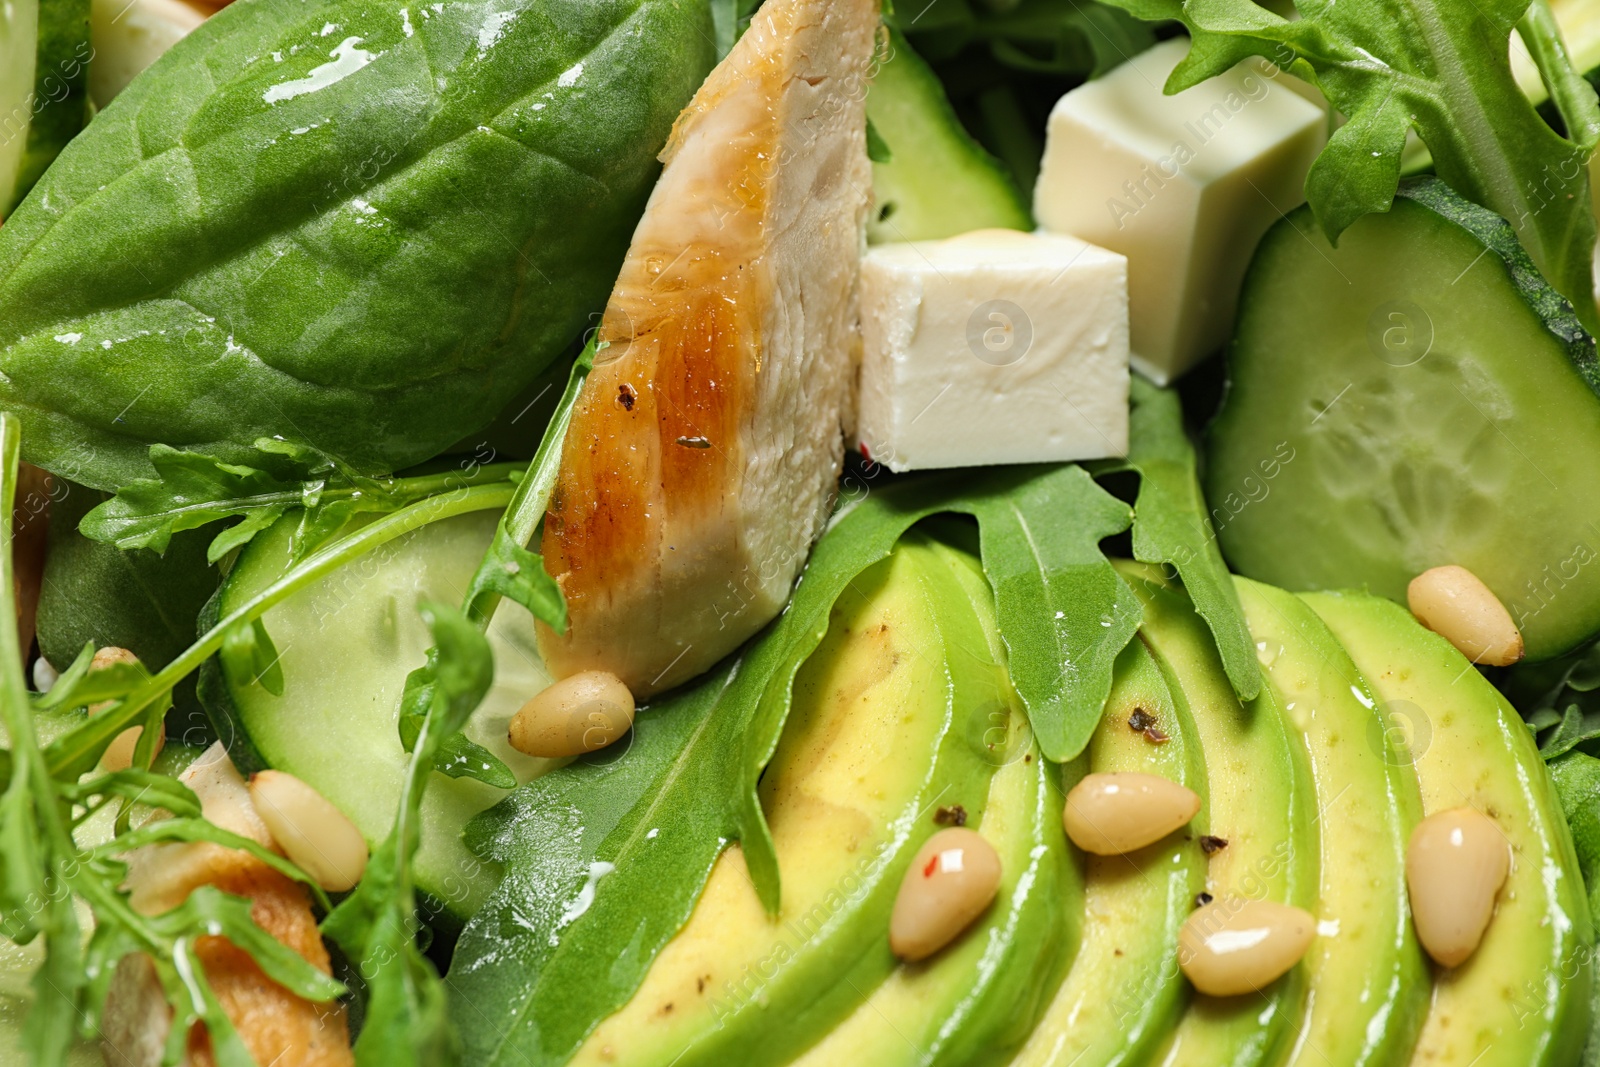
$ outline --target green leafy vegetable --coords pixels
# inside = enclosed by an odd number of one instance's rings
[[[1136,631],[1141,615],[1137,600],[1098,549],[1098,540],[1127,528],[1130,512],[1075,466],[989,470],[916,479],[869,491],[819,542],[786,612],[740,654],[707,677],[640,710],[625,759],[609,749],[525,784],[468,827],[468,845],[507,867],[504,881],[460,936],[450,977],[452,1004],[474,1065],[561,1064],[597,1023],[629,998],[661,948],[688,918],[717,857],[730,840],[739,839],[753,882],[766,908],[777,911],[780,872],[755,789],[787,719],[795,675],[826,634],[829,612],[843,589],[865,569],[888,555],[904,532],[924,517],[951,512],[976,515],[985,571],[996,593],[998,622],[1011,656],[1012,679],[1029,704],[1035,735],[1069,757],[1084,748],[1111,686],[1111,663]]]
[[[275,438],[262,438],[254,442],[255,466],[225,462],[200,452],[180,451],[161,444],[151,446],[149,460],[158,478],[134,480],[86,514],[79,528],[89,538],[124,550],[146,548],[164,554],[174,534],[230,519],[241,520],[215,536],[206,554],[211,563],[246,543],[293,508],[304,514],[295,541],[298,559],[357,514],[391,510],[471,481],[508,475],[519,468],[510,464],[480,466],[469,475],[454,471],[403,479],[366,477],[337,458],[312,447]]]
[[[481,427],[563,350],[610,288],[655,176],[670,126],[710,68],[715,47],[708,4],[660,0],[482,0],[410,7],[332,0],[321,4],[255,3],[228,6],[165,54],[64,151],[27,201],[0,230],[0,402],[28,427],[28,459],[50,470],[76,464],[78,481],[107,490],[150,475],[149,446],[160,443],[251,466],[255,440],[289,434],[372,474],[406,468]]]
[[[459,1038],[447,1015],[443,982],[417,946],[416,905],[409,864],[421,840],[419,816],[422,797],[442,740],[458,733],[493,683],[493,659],[487,640],[475,625],[451,607],[426,602],[421,609],[434,637],[436,653],[430,706],[416,741],[395,826],[382,846],[373,854],[361,883],[324,922],[322,931],[352,958],[365,979],[367,996],[364,1020],[355,1048],[358,1067],[444,1067],[461,1061]]]
[[[1552,662],[1520,666],[1508,672],[1501,682],[1501,687],[1539,738],[1541,755],[1550,762],[1576,749],[1593,756],[1600,756],[1600,644],[1593,645]]]
[[[133,951],[147,954],[174,1013],[166,1051],[176,1058],[193,1024],[205,1023],[222,1067],[249,1067],[251,1060],[212,991],[193,946],[199,938],[221,934],[251,954],[273,980],[307,999],[326,1001],[342,994],[345,988],[260,929],[251,918],[251,903],[206,886],[195,891],[180,907],[153,917],[134,912],[121,888],[128,869],[116,856],[155,841],[204,840],[249,850],[280,871],[309,884],[309,877],[280,857],[198,818],[199,800],[181,783],[133,769],[79,783],[115,733],[86,742],[72,760],[56,761],[35,734],[35,710],[24,685],[12,597],[13,565],[9,551],[0,553],[0,713],[10,745],[6,782],[0,798],[0,929],[14,942],[42,938],[46,957],[34,979],[34,1004],[24,1024],[23,1046],[35,1067],[62,1065],[75,1035],[93,1036],[117,962]],[[73,827],[104,804],[143,795],[158,799],[179,815],[118,836],[99,848],[81,849],[71,836]],[[127,688],[144,692],[143,703],[123,718],[125,722],[155,706],[170,688],[136,670],[88,671],[86,665],[68,678],[58,706]],[[21,449],[19,423],[10,413],[0,413],[0,514],[10,514]],[[93,935],[85,942],[74,899],[85,902],[94,916]]]
[[[1176,570],[1200,615],[1208,622],[1229,680],[1241,701],[1251,701],[1260,693],[1261,673],[1237,591],[1218,545],[1199,482],[1196,453],[1184,429],[1181,405],[1177,394],[1134,375],[1131,385],[1130,451],[1125,461],[1109,461],[1090,465],[1099,474],[1131,470],[1141,477],[1133,518],[1133,554],[1140,562],[1170,565]]]
[[[1508,36],[1529,9],[1528,0],[1358,0],[1300,3],[1300,19],[1289,20],[1249,0],[1110,0],[1142,19],[1181,19],[1193,38],[1193,48],[1168,81],[1167,91],[1178,92],[1228,68],[1249,55],[1260,55],[1315,82],[1349,121],[1336,131],[1309,173],[1305,192],[1315,216],[1331,241],[1363,214],[1388,210],[1398,183],[1407,130],[1413,128],[1430,149],[1438,174],[1458,192],[1510,220],[1539,269],[1574,306],[1591,333],[1600,328],[1593,295],[1591,260],[1596,237],[1586,164],[1600,126],[1594,91],[1576,77],[1562,52],[1539,40],[1544,0],[1529,27],[1536,43],[1531,52],[1565,110],[1572,109],[1573,142],[1560,137],[1544,122],[1518,86],[1510,69]]]
[[[469,584],[462,610],[481,632],[486,631],[502,596],[511,598],[559,632],[565,631],[567,618],[565,600],[558,586],[545,570],[541,556],[526,548],[541,525],[558,474],[562,447],[582,385],[592,367],[597,344],[591,340],[573,364],[567,385],[531,464],[519,481],[517,491],[498,523],[489,548]],[[511,789],[518,780],[501,759],[458,732],[443,740],[436,769],[451,777],[470,777],[500,789]],[[438,649],[430,649],[425,663],[406,677],[397,724],[404,749],[412,750],[422,721],[431,705]]]

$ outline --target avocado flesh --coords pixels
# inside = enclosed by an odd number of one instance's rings
[[[1027,1038],[1040,1011],[1059,984],[1076,951],[1082,922],[1083,892],[1081,865],[1067,849],[1063,828],[1060,771],[1065,769],[1070,787],[1082,774],[1082,759],[1059,770],[1041,757],[1020,711],[1013,720],[1013,742],[1006,762],[992,782],[980,832],[1000,854],[1003,878],[994,905],[948,947],[926,962],[900,965],[863,1005],[796,1061],[791,1067],[834,1067],[845,1063],[892,1067],[955,1065],[970,1067],[1002,1062]]]
[[[1099,1067],[1146,1062],[1169,1033],[1187,1000],[1187,988],[1176,965],[1178,934],[1204,884],[1205,860],[1197,841],[1207,822],[1204,808],[1190,825],[1151,845],[1124,856],[1087,856],[1085,925],[1082,945],[1073,967],[1025,1046],[1012,1062],[1015,1067]],[[1088,750],[1090,772],[1139,772],[1160,775],[1206,796],[1205,774],[1192,724],[1142,641],[1133,641],[1118,658],[1112,692]],[[1160,743],[1131,728],[1128,721],[1137,708],[1152,716],[1168,740]]]
[[[760,1065],[786,1063],[820,1038],[873,992],[896,966],[887,941],[889,914],[909,859],[934,831],[937,809],[962,807],[972,828],[982,829],[991,780],[1003,755],[1012,702],[1004,670],[992,655],[993,609],[975,560],[913,531],[892,554],[854,581],[832,610],[827,635],[796,677],[792,713],[759,790],[784,877],[781,913],[773,920],[764,913],[736,846],[719,858],[691,920],[661,952],[634,998],[599,1026],[571,1062],[586,1065]]]
[[[1567,822],[1529,729],[1496,689],[1446,640],[1424,628],[1403,608],[1387,600],[1357,593],[1316,593],[1303,596],[1347,650],[1378,697],[1390,731],[1405,731],[1426,814],[1466,806],[1493,817],[1511,843],[1513,862],[1493,918],[1476,953],[1457,969],[1436,969],[1433,1002],[1415,1049],[1412,1063],[1483,1067],[1548,1067],[1576,1063],[1589,1029],[1592,939],[1587,900]]]
[[[1162,580],[1154,567],[1124,567],[1124,575],[1143,603],[1144,621],[1141,631],[1177,698],[1189,711],[1204,756],[1208,791],[1210,833],[1227,843],[1209,855],[1205,890],[1215,897],[1274,901],[1316,912],[1319,887],[1315,792],[1307,752],[1271,686],[1264,686],[1258,699],[1242,706],[1235,697],[1206,626],[1183,591]],[[1260,996],[1219,998],[1195,994],[1160,1057],[1163,1067],[1262,1067],[1280,1062],[1298,1030],[1306,995],[1307,968],[1301,964],[1261,991]]]
[[[1314,612],[1294,594],[1244,579],[1235,580],[1267,679],[1304,741],[1315,785],[1321,858],[1319,899],[1315,910],[1319,934],[1305,957],[1309,980],[1309,1003],[1287,1063],[1295,1067],[1388,1067],[1408,1063],[1430,996],[1429,971],[1411,925],[1404,871],[1406,847],[1422,807],[1415,774],[1394,748],[1379,719],[1371,689],[1345,651]]]

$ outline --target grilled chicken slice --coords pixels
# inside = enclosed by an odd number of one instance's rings
[[[543,539],[547,567],[563,587],[571,616],[567,636],[541,629],[541,649],[557,677],[593,668],[612,671],[642,697],[698,675],[779,613],[830,509],[842,461],[843,433],[859,350],[856,287],[871,185],[865,142],[865,98],[879,25],[879,0],[767,0],[744,36],[679,118],[662,157],[665,164],[600,325],[603,348],[574,414]]]
[[[256,924],[326,973],[331,967],[305,888],[248,854],[206,842],[147,846],[128,856],[130,902],[140,913],[156,914],[181,904],[193,889],[206,884],[250,900]],[[302,1067],[349,1067],[353,1062],[345,1014],[339,1003],[315,1004],[296,996],[267,977],[248,954],[222,937],[203,937],[196,942],[195,952],[218,999],[257,1064]],[[157,1067],[174,1018],[149,957],[134,953],[120,961],[108,998],[102,1028],[106,1062],[119,1067]],[[219,742],[180,776],[201,801],[203,818],[223,828],[272,848],[272,837],[251,803],[248,787]],[[197,1024],[187,1036],[185,1067],[210,1067],[215,1061],[207,1031]]]

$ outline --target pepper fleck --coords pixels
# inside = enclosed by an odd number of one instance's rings
[[[626,411],[631,411],[635,403],[635,395],[630,386],[626,384],[619,385],[619,401]]]
[[[951,825],[959,827],[965,826],[968,817],[963,805],[954,805],[949,807],[941,807],[937,809],[934,818],[935,823],[939,825]]]
[[[709,449],[711,446],[709,439],[703,436],[681,436],[676,439],[676,444],[680,446],[697,449]]]
[[[1170,740],[1169,736],[1159,728],[1159,721],[1155,716],[1144,709],[1136,707],[1128,719],[1128,725],[1133,731],[1141,733],[1152,743],[1163,743]]]
[[[1202,907],[1213,902],[1215,898],[1208,892],[1201,892],[1195,898],[1195,903],[1196,907]]]
[[[1202,851],[1208,856],[1227,847],[1228,843],[1227,839],[1212,835],[1202,835],[1199,840]]]

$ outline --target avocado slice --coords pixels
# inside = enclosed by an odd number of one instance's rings
[[[1184,1006],[1188,990],[1176,965],[1178,934],[1204,884],[1205,859],[1197,838],[1204,832],[1206,813],[1204,807],[1187,828],[1126,856],[1087,856],[1085,927],[1082,946],[1072,969],[1023,1050],[1011,1061],[1017,1067],[1071,1064],[1076,1067],[1142,1063],[1159,1048]],[[1133,771],[1162,775],[1206,796],[1205,773],[1192,723],[1143,641],[1133,641],[1119,656],[1112,690],[1103,718],[1088,746],[1089,769],[1094,772]],[[1131,727],[1130,720],[1150,723],[1149,732]]]
[[[1266,676],[1305,743],[1315,784],[1320,851],[1319,935],[1305,958],[1309,973],[1309,1003],[1288,1062],[1292,1067],[1387,1067],[1407,1063],[1425,1013],[1430,990],[1429,971],[1411,924],[1404,869],[1406,847],[1422,806],[1415,775],[1384,730],[1371,688],[1333,635],[1306,603],[1289,592],[1244,579],[1235,579]]]
[[[781,913],[774,919],[764,913],[736,846],[719,858],[691,920],[661,952],[633,999],[600,1025],[570,1062],[581,1065],[652,1067],[738,1064],[753,1067],[789,1062],[859,1006],[896,967],[887,939],[889,915],[908,862],[937,826],[938,809],[964,809],[970,826],[982,828],[992,779],[1004,754],[1013,701],[1004,669],[990,651],[995,626],[992,602],[975,559],[913,530],[886,559],[864,572],[834,605],[827,635],[796,677],[792,713],[759,790],[784,877]]]
[[[1361,593],[1316,593],[1302,596],[1341,642],[1376,694],[1389,729],[1409,732],[1408,755],[1420,784],[1424,813],[1469,806],[1494,819],[1510,843],[1514,860],[1492,921],[1476,953],[1457,969],[1436,969],[1433,1001],[1411,1062],[1496,1067],[1552,1067],[1576,1062],[1590,1026],[1592,934],[1586,893],[1567,823],[1530,731],[1503,696],[1446,640],[1422,627],[1402,606]]]
[[[796,1061],[791,1067],[834,1067],[845,1063],[892,1067],[968,1066],[1002,1062],[1027,1039],[1039,1014],[1060,983],[1078,948],[1084,902],[1082,865],[1067,847],[1062,822],[1063,795],[1059,775],[1064,769],[1069,787],[1082,775],[1083,759],[1058,769],[1042,758],[1020,713],[1014,715],[1007,761],[992,781],[980,832],[1000,853],[1003,873],[999,892],[992,908],[948,948],[926,962],[900,965],[863,1005]]]
[[[1319,863],[1315,792],[1309,760],[1299,735],[1270,685],[1249,705],[1241,705],[1234,694],[1207,627],[1182,589],[1166,581],[1155,567],[1123,568],[1144,609],[1143,635],[1180,703],[1188,709],[1205,759],[1211,835],[1205,890],[1214,896],[1271,900],[1316,912],[1319,887]],[[1169,1040],[1160,1061],[1164,1067],[1260,1067],[1281,1062],[1300,1024],[1309,971],[1302,963],[1253,998],[1195,995]]]

